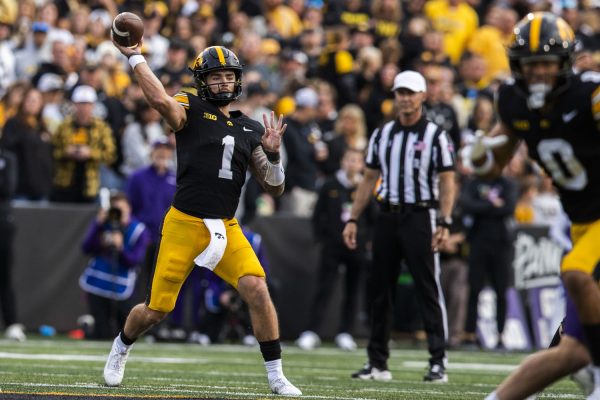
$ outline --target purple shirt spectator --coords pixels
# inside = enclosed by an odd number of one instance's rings
[[[175,173],[169,170],[161,175],[153,165],[135,172],[131,175],[126,184],[126,191],[131,203],[132,213],[135,217],[146,224],[153,242],[157,242],[160,235],[159,229],[166,210],[170,207],[176,188],[176,180]]]

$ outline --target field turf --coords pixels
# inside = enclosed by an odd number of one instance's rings
[[[284,398],[270,394],[260,353],[257,348],[250,348],[239,345],[216,345],[205,347],[189,344],[137,343],[129,359],[123,384],[116,389],[103,386],[102,371],[111,342],[77,341],[61,338],[43,339],[33,337],[22,344],[0,339],[0,399],[69,399],[170,399],[174,398],[199,399],[267,399]],[[350,378],[350,374],[359,368],[365,361],[365,348],[350,353],[326,346],[311,352],[304,352],[289,343],[284,348],[284,370],[288,378],[302,390],[306,399],[366,400],[427,399],[461,400],[482,399],[518,364],[525,354],[449,351],[449,384],[427,384],[422,381],[428,355],[426,350],[394,346],[390,363],[393,380],[389,382],[362,381]],[[540,395],[540,399],[583,399],[577,386],[568,379],[563,379]]]

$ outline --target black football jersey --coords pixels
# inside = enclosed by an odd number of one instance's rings
[[[238,205],[239,198],[253,150],[261,144],[261,139],[264,129],[261,124],[238,111],[232,111],[228,119],[217,107],[193,94],[179,91],[174,97],[186,110],[187,124],[176,133],[177,165],[177,187],[173,203],[174,207],[190,215],[201,218],[233,218]]]
[[[600,219],[600,168],[598,163],[600,159],[600,73],[586,72],[580,75],[573,76],[567,89],[556,98],[550,110],[546,114],[528,109],[526,98],[519,90],[514,82],[508,82],[499,88],[497,100],[498,113],[502,122],[527,143],[530,156],[536,160],[552,178],[559,191],[563,207],[572,221],[578,223],[585,223]]]

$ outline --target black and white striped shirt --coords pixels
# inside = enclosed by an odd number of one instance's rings
[[[374,131],[370,139],[366,157],[366,164],[369,168],[381,170],[381,183],[377,189],[376,196],[379,201],[395,204],[402,203],[408,204],[423,203],[437,204],[439,193],[439,182],[438,173],[449,170],[453,170],[455,166],[455,157],[453,144],[444,130],[434,123],[422,117],[415,125],[406,127],[400,125],[397,120],[391,121]]]

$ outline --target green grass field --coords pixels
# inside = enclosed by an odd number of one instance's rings
[[[31,338],[27,342],[19,343],[0,340],[0,398],[17,398],[15,394],[51,394],[47,398],[62,398],[67,395],[78,395],[82,398],[97,396],[111,396],[131,398],[198,398],[221,399],[252,399],[279,398],[269,393],[261,357],[258,349],[234,345],[219,345],[207,347],[184,344],[156,344],[138,343],[130,356],[123,385],[117,389],[103,386],[102,372],[106,356],[110,347],[110,342],[75,341],[58,338],[47,340]],[[351,379],[350,374],[359,368],[365,360],[364,347],[353,353],[344,352],[332,347],[324,347],[311,352],[304,352],[288,344],[284,349],[284,367],[287,377],[301,389],[306,399],[336,399],[340,400],[361,399],[455,399],[459,400],[482,399],[523,359],[524,354],[499,354],[484,352],[463,352],[453,351],[449,353],[449,384],[427,384],[422,382],[427,356],[427,351],[393,348],[390,365],[394,380],[390,382],[361,381]],[[575,384],[565,378],[545,391],[539,398],[580,399],[584,397]]]

